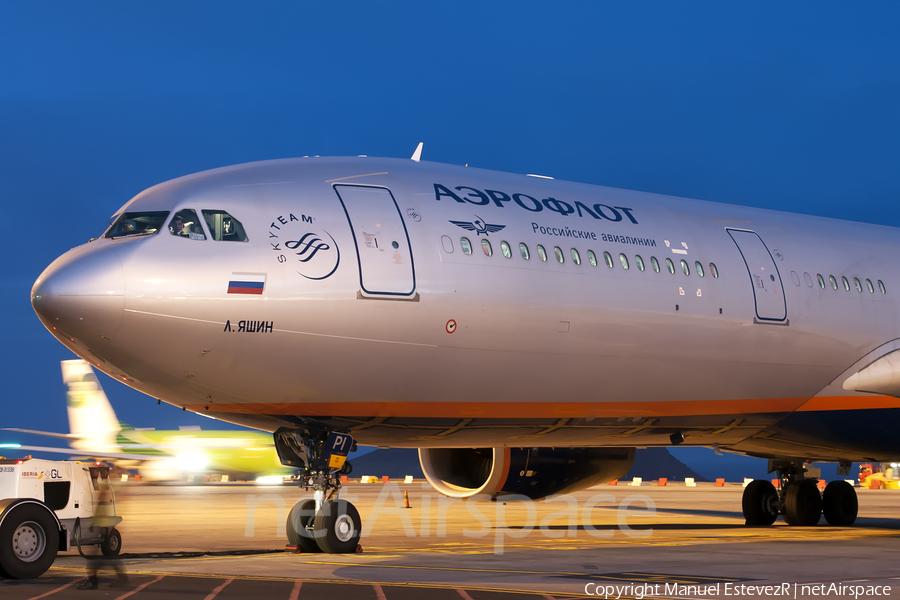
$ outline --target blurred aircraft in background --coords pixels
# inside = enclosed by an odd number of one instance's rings
[[[63,379],[68,389],[66,399],[70,433],[56,433],[17,428],[5,428],[5,430],[69,440],[70,449],[4,444],[0,447],[42,452],[59,453],[112,461],[119,468],[137,471],[144,480],[163,481],[186,480],[195,475],[224,474],[233,479],[256,480],[262,482],[278,482],[294,473],[295,469],[280,465],[271,434],[257,431],[230,431],[202,430],[198,427],[183,427],[176,431],[158,431],[152,428],[132,428],[120,423],[92,368],[84,360],[69,360],[61,362]]]

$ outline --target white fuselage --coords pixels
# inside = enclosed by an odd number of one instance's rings
[[[672,432],[683,432],[686,444],[713,445],[758,455],[842,460],[897,457],[900,443],[844,432],[841,423],[878,421],[887,429],[897,422],[900,402],[894,395],[843,389],[843,380],[899,347],[897,229],[409,160],[361,158],[309,158],[265,162],[214,170],[160,184],[138,195],[117,213],[166,212],[165,224],[177,210],[192,209],[199,215],[191,236],[173,236],[166,226],[154,234],[101,238],[62,255],[37,280],[32,295],[36,312],[51,332],[75,353],[126,384],[177,406],[270,431],[311,418],[352,433],[363,444],[415,447],[536,446],[623,446],[667,443]],[[240,223],[248,241],[223,233],[203,211],[225,213]]]

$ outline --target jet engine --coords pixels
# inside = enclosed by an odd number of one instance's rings
[[[550,496],[579,490],[620,478],[625,475],[633,463],[635,448],[419,448],[419,459],[426,478],[439,493],[456,498],[466,498],[479,494],[485,494],[493,498],[500,496],[518,494],[537,500]]]

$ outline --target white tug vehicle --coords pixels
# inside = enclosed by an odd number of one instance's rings
[[[49,569],[59,552],[87,545],[98,545],[105,556],[117,556],[121,548],[121,536],[115,527],[123,520],[116,515],[114,494],[109,481],[109,466],[71,461],[52,461],[26,458],[22,460],[0,459],[0,577],[23,579],[39,577]]]

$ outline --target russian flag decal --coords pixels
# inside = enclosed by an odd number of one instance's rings
[[[265,287],[266,273],[233,273],[228,285],[227,294],[241,294],[262,295]]]

